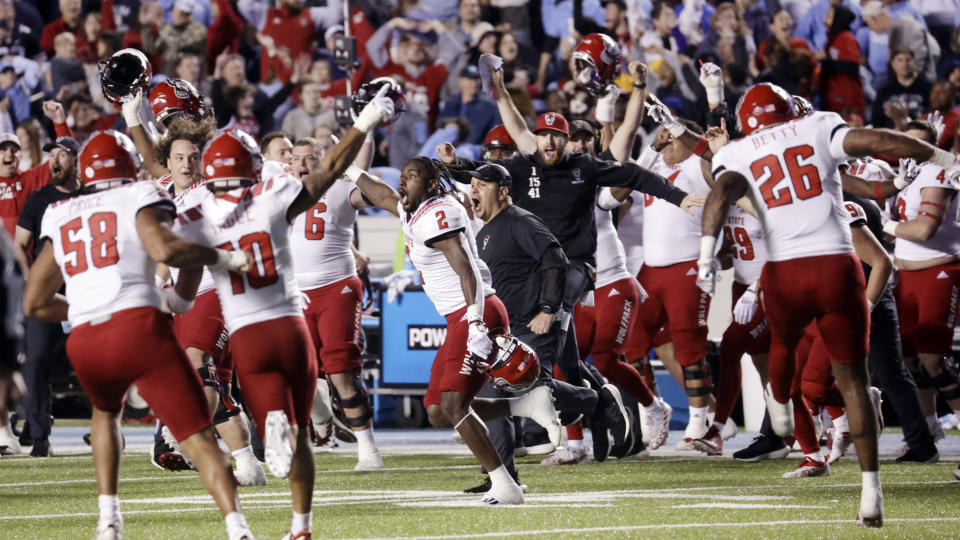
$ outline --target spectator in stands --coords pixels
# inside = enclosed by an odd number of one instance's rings
[[[943,48],[941,58],[937,70],[937,79],[950,79],[953,72],[960,72],[960,26],[954,28],[949,38],[948,46]],[[954,86],[960,88],[960,73],[957,76],[957,82],[954,82]]]
[[[203,76],[204,72],[200,56],[194,52],[188,51],[180,53],[174,71],[174,76],[190,83],[204,96],[209,96],[210,86]]]
[[[212,0],[211,5],[211,15],[212,23],[208,28],[208,39],[206,44],[205,57],[208,74],[212,74],[214,66],[211,60],[218,57],[224,52],[233,53],[238,52],[245,22],[237,13],[229,0]]]
[[[745,23],[737,13],[735,5],[731,3],[724,3],[717,6],[716,11],[710,20],[710,30],[704,39],[699,45],[696,52],[697,55],[708,52],[716,52],[725,63],[734,63],[745,66],[750,66],[751,73],[757,73],[757,65],[753,56],[757,54],[757,47]],[[793,23],[791,18],[789,25],[792,32]]]
[[[795,37],[804,39],[814,50],[819,51],[826,48],[829,40],[827,29],[823,26],[823,21],[831,7],[837,6],[845,8],[853,13],[854,19],[850,26],[853,33],[860,27],[860,10],[859,3],[852,0],[818,0],[810,6],[805,15],[800,18],[793,33]]]
[[[73,33],[63,32],[54,38],[55,55],[51,61],[50,72],[52,94],[60,99],[86,90],[86,77],[82,63],[77,59],[76,50],[76,38]]]
[[[865,55],[867,64],[874,75],[873,86],[876,90],[886,82],[888,65],[894,51],[908,49],[913,50],[918,72],[931,79],[935,76],[935,67],[940,54],[939,46],[926,30],[925,25],[913,18],[905,8],[894,11],[886,7],[878,0],[872,0],[862,5],[861,16],[866,27],[858,29],[857,36],[861,51]]]
[[[861,117],[865,116],[865,98],[859,75],[860,57],[859,46],[850,28],[856,16],[852,11],[841,5],[829,7],[823,21],[828,39],[825,50],[816,52],[816,58],[821,64],[820,85],[821,109],[840,113],[850,109],[855,110]]]
[[[86,93],[76,93],[66,101],[65,106],[69,116],[72,120],[72,129],[76,140],[82,144],[94,131],[110,129],[114,128],[119,116],[118,112],[105,114],[94,104],[91,97]]]
[[[650,16],[650,21],[653,27],[653,32],[645,32],[639,42],[645,51],[650,51],[655,54],[662,55],[662,51],[669,51],[679,55],[685,50],[687,43],[686,37],[679,31],[677,24],[676,13],[670,4],[664,1],[654,3]],[[652,61],[652,57],[648,55],[647,60]]]
[[[930,111],[927,118],[935,112],[941,113],[944,129],[936,146],[945,149],[951,149],[954,145],[955,136],[960,118],[960,110],[957,106],[958,89],[948,81],[942,80],[933,84],[929,97]]]
[[[162,64],[154,67],[155,71],[172,76],[175,72],[175,68],[181,52],[185,50],[196,51],[204,51],[207,37],[207,28],[194,18],[195,0],[176,0],[173,5],[172,22],[168,24],[162,15],[162,9],[155,9],[152,13],[153,17],[152,24],[144,28],[141,33],[145,53],[154,55],[161,54]]]
[[[454,119],[461,118],[465,119],[469,133],[464,141],[470,144],[482,144],[485,136],[488,131],[501,122],[496,104],[493,100],[481,95],[481,83],[480,74],[476,66],[468,64],[459,75],[458,80],[460,93],[445,101],[440,108],[439,117],[445,119]]]
[[[212,100],[218,128],[225,126],[233,115],[233,111],[230,104],[226,99],[225,88],[238,86],[246,82],[245,62],[241,55],[223,52],[216,60],[210,96]]]
[[[464,44],[468,43],[471,37],[473,30],[477,24],[481,22],[481,8],[478,0],[459,0],[458,11],[458,23],[455,30],[459,35]]]
[[[29,26],[18,21],[14,0],[0,0],[0,56],[21,56],[27,58],[33,58],[40,52],[39,41],[39,31],[36,31]],[[24,2],[16,2],[17,7],[27,6],[33,9],[30,5]]]
[[[809,71],[816,65],[813,61],[813,52],[805,39],[793,36],[795,26],[793,18],[787,10],[782,9],[773,15],[769,26],[771,33],[770,37],[758,45],[756,59],[756,67],[760,72],[775,68],[767,63],[767,56],[771,54],[766,51],[774,42],[782,45],[787,54],[775,52],[771,55],[776,59],[785,61],[792,65],[796,73],[802,73],[805,78],[813,74]],[[801,87],[799,82],[789,86]]]
[[[290,111],[284,116],[281,129],[295,140],[312,136],[315,127],[320,124],[335,126],[336,118],[333,109],[322,107],[323,99],[321,86],[317,82],[307,79],[301,85],[299,89],[300,105]]]
[[[59,6],[62,17],[46,25],[43,30],[40,42],[42,49],[49,55],[54,55],[54,38],[58,35],[64,32],[68,32],[73,33],[77,38],[81,37],[81,0],[59,0]]]
[[[21,121],[17,126],[16,134],[22,146],[21,153],[19,171],[25,172],[34,166],[38,165],[46,160],[47,153],[42,150],[45,136],[42,126],[36,118],[29,118]]]
[[[770,23],[770,15],[764,2],[757,0],[736,0],[736,4],[746,25],[753,38],[755,44],[759,44],[769,38],[770,32],[769,21]]]
[[[224,93],[226,101],[230,107],[231,115],[229,122],[223,127],[242,129],[259,140],[260,136],[275,129],[272,114],[291,94],[303,76],[303,71],[298,67],[303,64],[297,64],[298,68],[293,73],[290,80],[271,96],[267,97],[253,86],[245,81],[237,85],[226,88]]]
[[[896,51],[891,57],[890,66],[892,76],[888,76],[887,83],[878,90],[871,112],[871,123],[876,127],[892,127],[899,128],[912,118],[916,119],[929,109],[929,99],[931,91],[931,84],[923,75],[918,72],[916,56],[913,50],[904,48]]]
[[[76,56],[79,61],[86,64],[95,64],[99,59],[97,52],[99,40],[103,30],[103,15],[99,12],[89,12],[83,19],[83,27],[76,42]]]

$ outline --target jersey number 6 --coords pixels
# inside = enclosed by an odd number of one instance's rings
[[[239,249],[252,254],[254,259],[251,269],[246,275],[247,280],[252,288],[257,289],[270,285],[278,281],[273,251],[270,236],[265,232],[256,232],[245,235],[238,240]],[[233,295],[245,293],[244,275],[234,272],[230,272]],[[216,247],[230,251],[235,249],[233,242],[228,242]]]
[[[786,164],[786,169],[793,186],[793,191],[798,199],[805,200],[816,196],[822,193],[821,179],[816,166],[812,164],[801,165],[801,160],[808,159],[814,155],[814,148],[809,145],[801,145],[786,149],[783,154],[783,160]],[[768,209],[790,204],[794,201],[789,185],[773,190],[785,176],[780,157],[771,154],[755,160],[750,166],[750,170],[756,181],[761,182],[759,189]],[[766,174],[770,174],[764,181],[760,181]]]
[[[308,240],[321,240],[324,236],[325,222],[321,215],[326,212],[327,208],[326,203],[320,202],[305,213],[305,238]]]

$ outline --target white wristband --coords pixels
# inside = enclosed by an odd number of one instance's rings
[[[128,129],[142,125],[142,123],[139,114],[139,107],[133,107],[132,104],[125,104],[121,107],[122,115],[126,124]]]
[[[351,164],[344,172],[343,177],[347,180],[351,182],[356,183],[357,179],[364,173],[364,170],[359,167],[355,165]]]
[[[190,310],[194,304],[194,300],[187,300],[179,296],[174,287],[170,287],[163,290],[164,299],[171,312],[176,313],[184,313]]]
[[[479,322],[483,322],[483,304],[476,304],[467,305],[466,316],[468,323]]]
[[[158,289],[162,289],[166,286],[167,279],[162,277],[158,275],[155,275],[155,285]]]
[[[213,267],[220,269],[224,269],[229,271],[233,271],[246,263],[246,254],[242,251],[230,251],[216,248],[217,260],[214,264]]]
[[[678,123],[673,123],[672,125],[666,126],[669,132],[673,137],[677,138],[681,136],[686,132],[686,128],[682,124]]]
[[[936,148],[929,161],[938,165],[946,169],[948,169],[958,164],[958,158],[952,153],[939,148]]]
[[[720,104],[723,100],[723,89],[722,85],[716,88],[708,87],[705,88],[708,102],[708,105],[712,106],[716,106]]]
[[[896,236],[896,230],[899,222],[892,220],[890,220],[883,224],[883,229],[884,233],[890,236]]]
[[[701,236],[700,245],[700,251],[699,260],[706,261],[714,259],[714,254],[716,243],[716,237],[707,235]]]

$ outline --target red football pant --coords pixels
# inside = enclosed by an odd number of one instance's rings
[[[268,411],[281,410],[285,412],[289,421],[298,425],[300,429],[307,429],[315,391],[317,375],[317,365],[315,353],[304,318],[299,316],[289,316],[252,324],[238,329],[231,335],[230,348],[235,360],[238,378],[244,398],[257,425],[260,436],[264,437],[265,419]]]
[[[798,344],[796,355],[796,373],[791,390],[795,419],[795,429],[793,434],[804,453],[812,453],[818,451],[820,447],[816,432],[811,409],[819,411],[824,406],[843,407],[843,400],[833,376],[830,360],[816,324],[810,323]]]
[[[362,282],[356,275],[320,288],[304,291],[308,301],[304,314],[317,355],[320,361],[320,371],[331,374],[357,370],[361,367],[361,349],[359,343],[362,312]]]
[[[868,331],[869,325],[865,292],[865,279],[859,259],[853,253],[811,257],[765,263],[761,278],[761,300],[770,325],[771,341],[769,356],[770,381],[774,398],[782,404],[790,398],[795,366],[795,354],[798,343],[807,325],[815,321],[831,361],[846,364],[865,363],[868,346]]]
[[[95,408],[111,413],[120,414],[129,387],[134,384],[157,416],[170,430],[176,440],[181,441],[198,432],[211,426],[211,416],[200,378],[176,340],[170,324],[160,311],[151,307],[140,307],[114,312],[109,320],[100,324],[86,323],[73,328],[67,340],[66,351],[80,383]]]
[[[466,319],[466,306],[457,311],[446,316],[447,330],[444,342],[438,350],[432,365],[427,391],[423,399],[424,406],[440,405],[442,392],[453,391],[473,398],[487,379],[472,363],[466,345],[469,329],[469,325]],[[509,320],[505,307],[496,295],[489,295],[485,298],[483,319],[491,339],[495,336],[509,331]]]
[[[724,333],[720,347],[719,373],[716,391],[715,422],[725,423],[732,412],[741,389],[741,360],[744,354],[756,355],[768,353],[770,344],[769,326],[762,306],[758,306],[757,312],[748,324],[742,325],[732,321]],[[749,286],[734,281],[732,295],[732,306],[734,306]]]
[[[664,325],[669,321],[669,334],[675,344],[678,363],[685,367],[695,364],[706,356],[707,348],[707,315],[709,311],[710,297],[696,286],[697,264],[695,260],[664,267],[656,267],[644,266],[638,275],[638,280],[650,296],[637,310],[638,326],[637,324],[638,342],[633,346],[648,352],[653,343],[653,339]]]
[[[894,291],[898,311],[904,358],[913,358],[920,354],[950,355],[957,311],[960,306],[960,264],[948,264],[917,271],[899,270],[899,282]]]
[[[186,313],[173,315],[173,329],[178,342],[183,349],[194,348],[201,350],[213,359],[218,381],[223,384],[228,384],[232,382],[234,363],[232,358],[227,349],[227,341],[229,337],[222,315],[221,304],[215,290],[210,290],[196,297],[193,307]]]
[[[580,358],[586,358],[589,354],[600,373],[625,390],[644,406],[650,406],[653,402],[653,396],[639,372],[621,359],[629,330],[633,325],[636,309],[639,304],[639,291],[633,278],[626,278],[607,285],[594,291],[594,306],[577,305],[574,312],[574,322]]]

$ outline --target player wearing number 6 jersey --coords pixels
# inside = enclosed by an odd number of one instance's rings
[[[40,237],[47,241],[29,275],[24,302],[26,314],[49,321],[69,320],[73,327],[67,342],[67,354],[93,406],[91,436],[99,493],[100,518],[95,538],[120,538],[122,525],[117,496],[119,459],[121,447],[119,418],[127,390],[134,384],[198,468],[201,478],[225,516],[230,538],[252,538],[241,512],[229,464],[217,445],[201,384],[160,309],[162,300],[153,280],[157,262],[178,267],[207,264],[227,271],[249,266],[248,257],[187,242],[171,232],[169,225],[177,211],[169,195],[153,182],[134,182],[139,163],[130,140],[115,131],[95,132],[81,149],[78,165],[85,187],[82,195],[50,206],[43,217]],[[179,284],[179,290],[167,289],[164,302],[180,313],[191,308],[193,295],[188,286]],[[65,280],[66,298],[56,293]]]
[[[711,293],[715,284],[714,247],[730,204],[749,192],[764,224],[769,257],[761,277],[762,299],[772,331],[769,364],[771,380],[767,390],[767,404],[775,431],[783,437],[794,430],[790,394],[796,347],[806,325],[815,320],[832,361],[833,371],[845,403],[863,475],[859,521],[868,526],[882,526],[882,495],[878,475],[876,418],[868,394],[866,365],[868,319],[864,273],[853,251],[850,229],[844,221],[838,165],[844,160],[877,152],[935,162],[960,174],[960,166],[954,156],[914,138],[887,130],[851,129],[835,113],[815,112],[799,119],[789,94],[775,85],[764,83],[751,87],[741,99],[736,112],[743,138],[717,149],[713,159],[715,186],[711,192],[703,214],[698,284]]]
[[[199,205],[179,213],[177,228],[185,236],[207,244],[250,253],[255,261],[247,276],[211,268],[230,337],[230,345],[240,383],[264,444],[267,464],[274,476],[290,478],[294,515],[288,538],[310,538],[311,508],[315,470],[308,428],[317,375],[317,359],[302,312],[289,239],[289,226],[297,215],[310,209],[352,162],[364,141],[365,134],[384,121],[393,119],[394,102],[380,92],[361,112],[355,125],[303,181],[283,172],[257,183],[262,163],[260,153],[251,137],[242,131],[225,130],[218,133],[205,147],[202,157],[207,186],[216,196],[204,198]]]

